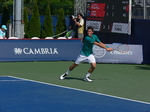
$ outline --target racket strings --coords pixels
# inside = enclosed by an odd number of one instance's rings
[[[128,45],[120,45],[118,48],[119,51],[122,52],[128,52],[129,48]]]

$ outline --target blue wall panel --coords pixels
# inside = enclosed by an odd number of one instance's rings
[[[81,41],[82,40],[0,40],[0,61],[59,61],[66,60],[68,61],[75,60],[78,55],[80,52],[82,46]]]

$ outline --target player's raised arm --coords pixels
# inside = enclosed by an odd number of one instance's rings
[[[108,51],[113,51],[113,48],[109,48],[108,46],[101,42],[94,42],[94,44],[107,50]]]

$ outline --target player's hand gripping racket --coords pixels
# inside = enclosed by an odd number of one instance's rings
[[[118,51],[122,53],[125,53],[129,51],[129,46],[126,44],[120,44],[115,48],[113,49],[116,51]]]

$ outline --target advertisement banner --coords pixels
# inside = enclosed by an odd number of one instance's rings
[[[82,46],[81,40],[0,40],[0,62],[13,61],[75,61],[77,57],[80,53]],[[114,51],[108,52],[106,50],[95,45],[93,49],[95,58],[96,58],[97,63],[129,63],[140,64],[143,62],[143,58],[142,45],[129,45],[129,51],[125,53],[122,53],[118,51]],[[108,44],[111,48],[115,48],[119,45],[117,44]]]
[[[0,59],[1,63],[3,61],[59,61],[66,60],[70,61],[71,60],[75,60],[79,53],[81,49],[81,40],[0,40]]]
[[[129,47],[129,51],[124,53],[122,53],[118,51],[114,51],[108,52],[106,50],[95,45],[93,49],[94,55],[96,59],[97,63],[128,63],[137,64],[141,64],[143,62],[143,58],[142,45],[128,45]],[[108,44],[108,46],[112,48],[115,48],[119,45],[117,44]]]

